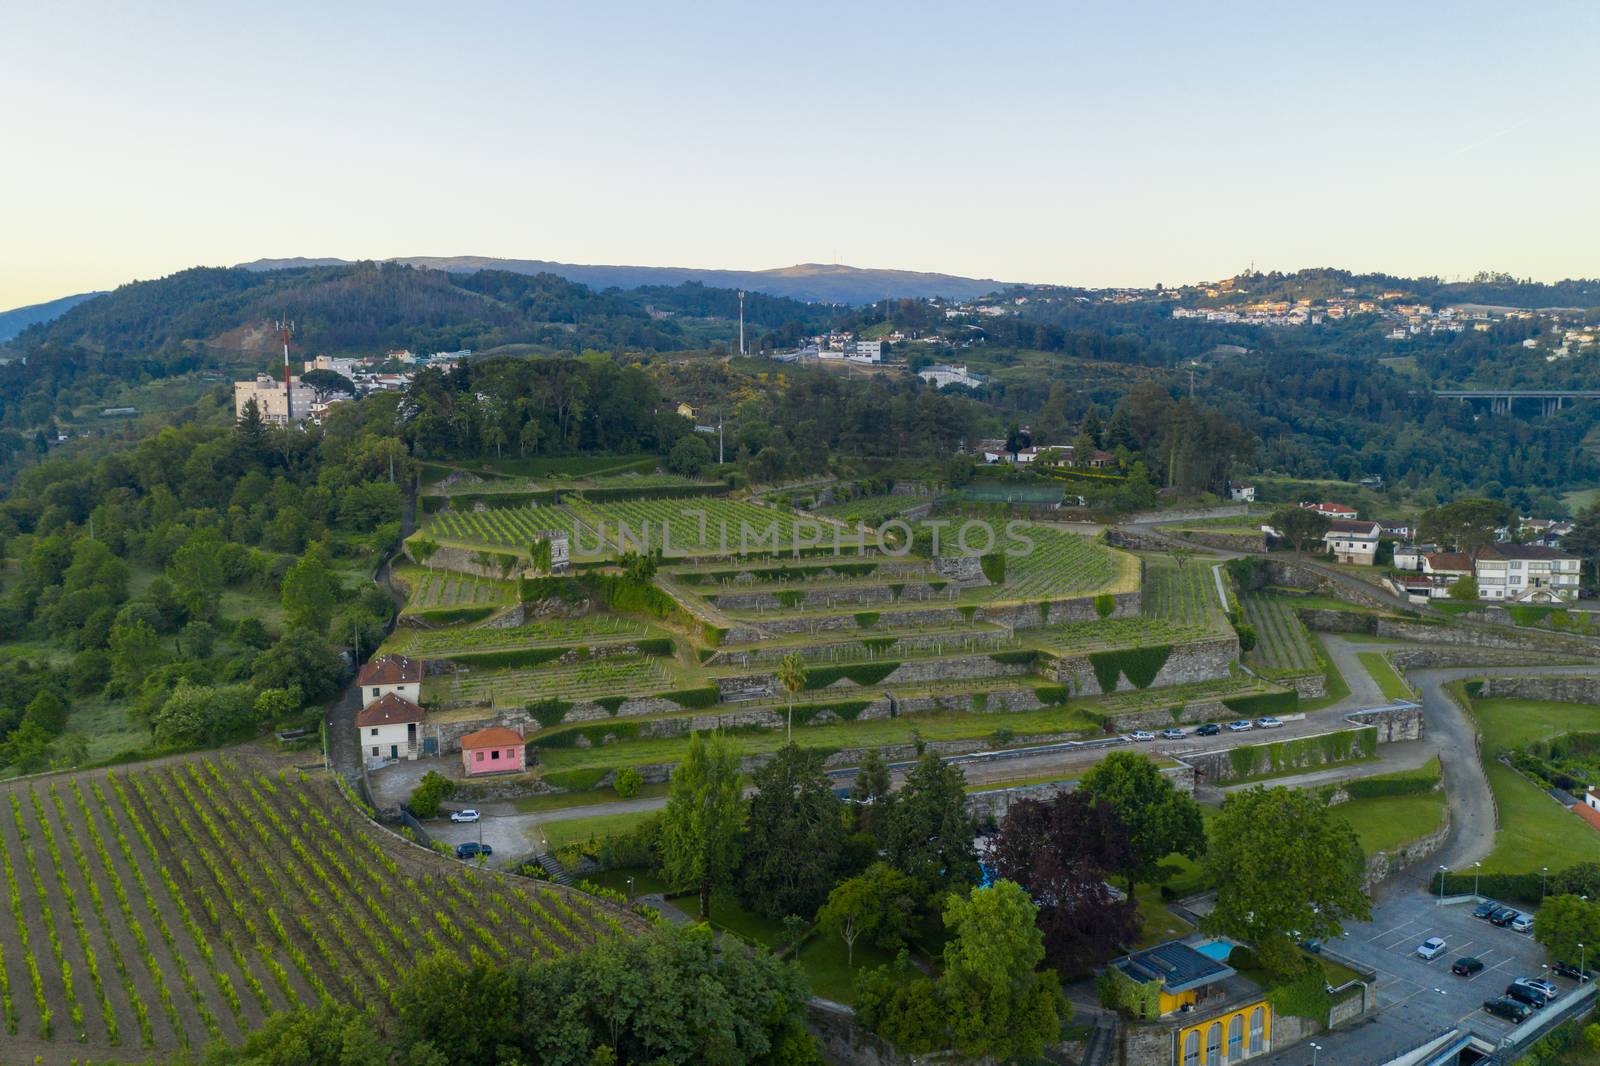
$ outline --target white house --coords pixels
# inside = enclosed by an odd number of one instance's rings
[[[288,385],[266,374],[260,374],[254,380],[234,382],[235,415],[242,418],[250,400],[254,399],[262,421],[268,424],[282,425],[291,422],[301,422],[310,418],[316,395],[314,390],[301,384],[299,377],[291,377]]]
[[[877,363],[881,361],[882,355],[882,342],[878,340],[857,340],[852,345],[848,345],[845,350],[846,357],[852,361],[866,363]]]
[[[1312,510],[1334,520],[1355,520],[1358,516],[1357,510],[1337,503],[1325,502],[1316,503],[1310,502],[1303,502],[1298,505],[1303,509]]]
[[[1437,545],[1431,544],[1404,543],[1396,546],[1394,554],[1394,566],[1398,569],[1413,571],[1418,571],[1422,569],[1422,561],[1424,556],[1439,550]]]
[[[1423,555],[1422,568],[1423,573],[1453,580],[1474,574],[1473,563],[1470,557],[1463,553],[1447,552],[1435,552]]]
[[[1529,544],[1521,545],[1507,543],[1488,546],[1481,551],[1476,561],[1476,568],[1480,598],[1488,600],[1507,600],[1530,603],[1577,600],[1580,580],[1580,558],[1546,546]]]
[[[1377,522],[1341,520],[1331,522],[1324,539],[1327,550],[1333,554],[1338,562],[1370,566],[1374,563],[1380,536],[1380,528]]]
[[[1229,482],[1229,495],[1231,500],[1235,502],[1254,502],[1256,498],[1256,490],[1254,485],[1237,482]]]
[[[355,719],[363,755],[370,767],[401,758],[416,760],[421,750],[418,731],[427,718],[424,710],[416,703],[390,692],[365,706]]]
[[[424,669],[422,660],[414,660],[402,655],[382,655],[370,661],[362,667],[357,679],[364,706],[369,706],[387,695],[396,695],[414,704],[419,702]]]

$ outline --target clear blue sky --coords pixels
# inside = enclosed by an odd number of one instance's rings
[[[1177,283],[1260,269],[1327,265],[1452,276],[1491,268],[1544,279],[1600,275],[1600,6],[1589,4],[807,4],[85,3],[20,0],[0,8],[0,308],[204,264],[277,256],[492,255],[588,262],[756,268],[819,260],[1083,285]]]

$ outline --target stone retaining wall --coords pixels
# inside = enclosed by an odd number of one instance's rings
[[[1377,727],[1378,744],[1421,739],[1424,728],[1423,712],[1420,706],[1353,712],[1345,716],[1348,721]]]
[[[1007,788],[1001,787],[968,793],[967,808],[982,820],[992,818],[996,821],[1002,820],[1010,807],[1021,800],[1031,799],[1049,802],[1058,794],[1075,790],[1078,781],[1072,780]],[[1192,767],[1181,764],[1177,766],[1164,768],[1160,772],[1181,792],[1192,795],[1196,776]]]
[[[1194,682],[1220,680],[1230,676],[1230,665],[1239,658],[1238,636],[1230,632],[1225,635],[1174,645],[1166,661],[1148,688],[1153,689]],[[1058,655],[1054,675],[1057,681],[1071,685],[1075,693],[1099,693],[1100,689],[1089,653],[1078,655]],[[1119,676],[1115,691],[1130,691],[1136,687],[1124,676]]]
[[[1196,777],[1213,786],[1224,784],[1240,776],[1234,766],[1232,752],[1241,748],[1265,748],[1277,743],[1287,744],[1310,739],[1304,736],[1285,738],[1281,741],[1265,741],[1255,744],[1198,752],[1175,756],[1195,769]],[[1295,769],[1308,771],[1327,764],[1320,748],[1308,745],[1297,756],[1295,760],[1278,769],[1284,772]],[[1330,733],[1348,733],[1353,746],[1356,727],[1345,730],[1329,730]]]
[[[723,640],[727,644],[757,643],[769,637],[824,633],[856,632],[863,637],[874,636],[874,629],[917,628],[928,625],[964,625],[977,620],[1020,629],[1055,623],[1092,620],[1100,617],[1095,607],[1095,596],[1047,601],[1047,609],[1042,609],[1038,603],[980,606],[965,613],[959,607],[876,611],[878,617],[872,626],[861,627],[850,613],[815,616],[774,616],[769,619],[746,619],[733,622]],[[1114,594],[1111,617],[1127,617],[1139,615],[1140,591]]]
[[[889,585],[902,582],[853,586],[826,586],[814,588],[797,588],[788,591],[799,593],[801,597],[799,605],[783,603],[775,591],[733,591],[708,593],[705,598],[716,609],[724,611],[776,611],[857,606],[876,606],[900,602],[915,603],[954,598],[955,588],[934,589],[930,584],[920,582],[905,582],[898,592]]]
[[[1432,854],[1442,847],[1450,832],[1450,809],[1447,803],[1444,808],[1444,822],[1438,829],[1419,839],[1399,846],[1392,852],[1380,851],[1368,857],[1363,877],[1363,888],[1368,891],[1390,876]]]
[[[1448,646],[1444,647],[1406,647],[1389,650],[1385,653],[1398,670],[1421,670],[1435,668],[1490,666],[1516,666],[1531,665],[1541,662],[1522,649],[1490,649],[1466,646]]]
[[[1267,561],[1272,584],[1305,590],[1383,610],[1395,609],[1394,599],[1374,586],[1369,589],[1359,579],[1353,578],[1350,583],[1340,581],[1321,571],[1295,561],[1269,557]]]
[[[1480,694],[1482,698],[1521,699],[1592,704],[1600,704],[1600,674],[1591,675],[1509,677],[1486,677]]]
[[[997,661],[988,655],[913,659],[902,662],[885,677],[867,686],[858,685],[847,678],[840,678],[825,688],[811,691],[844,695],[875,690],[882,686],[924,684],[944,681],[1023,676],[1030,674],[1034,666],[1030,663],[1005,663]],[[784,691],[775,674],[759,674],[720,678],[715,680],[725,702],[741,698],[777,698]]]

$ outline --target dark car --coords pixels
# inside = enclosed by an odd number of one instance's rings
[[[1478,958],[1469,956],[1458,959],[1451,967],[1451,972],[1457,975],[1470,977],[1484,970],[1484,963]]]
[[[1498,907],[1489,917],[1489,921],[1494,925],[1503,927],[1509,925],[1517,916],[1519,912],[1515,908],[1507,907]]]
[[[1582,982],[1590,980],[1592,976],[1588,971],[1581,969],[1575,964],[1568,962],[1555,962],[1552,967],[1555,973],[1563,977]]]
[[[481,855],[487,857],[493,854],[492,845],[467,842],[457,846],[455,854],[458,859],[469,860]]]
[[[1486,900],[1478,905],[1472,913],[1472,917],[1486,920],[1490,918],[1493,913],[1502,906],[1493,901]]]
[[[1532,1009],[1520,1001],[1505,997],[1484,1001],[1483,1008],[1488,1013],[1513,1021],[1518,1022],[1526,1020],[1532,1013]]]
[[[1505,987],[1504,997],[1515,1000],[1534,1010],[1544,1007],[1547,1003],[1547,998],[1541,991],[1518,983],[1514,982]]]
[[[1215,736],[1220,734],[1220,726],[1215,723],[1205,723],[1195,729],[1194,735],[1201,736]]]

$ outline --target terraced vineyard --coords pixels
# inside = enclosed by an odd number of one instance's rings
[[[0,805],[0,851],[11,913],[0,929],[0,1006],[10,1052],[60,1045],[48,1061],[134,1059],[200,1047],[217,1038],[235,1044],[273,1012],[333,1000],[385,1010],[395,986],[422,956],[440,951],[499,959],[557,956],[637,924],[588,896],[482,873],[445,859],[386,845],[337,793],[330,779],[261,771],[223,756],[9,786]]]
[[[692,499],[619,501],[603,503],[571,502],[570,507],[590,526],[603,531],[608,542],[617,550],[662,549],[668,556],[721,555],[792,549],[795,544],[832,544],[835,525],[816,519],[725,498],[696,498]],[[853,549],[860,535],[846,531],[844,545]]]
[[[426,528],[426,535],[442,543],[453,543],[470,547],[489,546],[525,552],[534,539],[545,531],[564,531],[571,537],[575,554],[582,548],[593,548],[598,538],[591,532],[580,540],[574,533],[574,517],[564,508],[538,504],[519,507],[495,508],[481,511],[442,512],[433,516]]]
[[[1245,621],[1256,628],[1257,646],[1247,654],[1248,665],[1267,676],[1283,676],[1321,672],[1322,660],[1305,627],[1294,613],[1292,600],[1266,592],[1241,592],[1239,598]]]
[[[477,652],[532,647],[583,645],[599,642],[617,642],[644,636],[646,629],[641,623],[611,615],[598,614],[572,619],[552,619],[514,627],[457,627],[429,630],[399,627],[384,645],[383,651],[418,657],[447,657],[452,653]]]
[[[425,699],[449,701],[486,700],[497,706],[518,706],[545,699],[580,700],[609,696],[648,695],[669,687],[666,671],[658,658],[617,656],[566,664],[519,669],[473,670],[429,680],[425,685]]]
[[[914,507],[930,502],[932,497],[880,495],[860,498],[815,509],[815,513],[853,523],[860,522],[875,525]]]
[[[1028,643],[1059,654],[1076,654],[1105,649],[1181,643],[1198,640],[1214,634],[1214,630],[1205,624],[1191,625],[1158,618],[1135,617],[1052,624],[1019,631]]]
[[[1139,587],[1139,561],[1137,557],[1105,547],[1086,537],[1030,524],[1025,532],[1034,542],[1033,551],[1026,553],[1007,551],[1005,583],[990,592],[992,599],[1027,601],[1068,598],[1098,593],[1130,591]],[[995,541],[1004,551],[1005,540],[1003,535]]]
[[[481,606],[511,606],[516,598],[516,587],[512,582],[474,576],[446,570],[429,571],[421,567],[401,567],[396,569],[395,576],[406,587],[408,595],[407,610],[418,610]]]
[[[1177,560],[1166,556],[1146,556],[1141,611],[1147,617],[1188,625],[1221,624],[1221,612],[1210,560],[1188,558],[1180,565]]]

